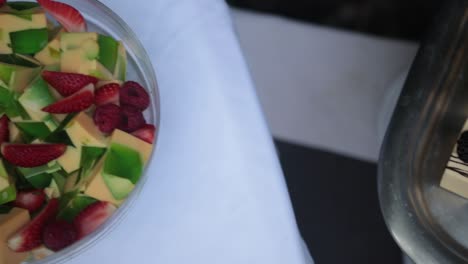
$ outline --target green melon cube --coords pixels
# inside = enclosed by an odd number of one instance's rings
[[[98,60],[113,76],[116,79],[124,81],[126,72],[126,53],[125,48],[122,42],[118,41],[113,38],[109,36],[99,35],[98,39],[99,49],[99,53]]]
[[[98,37],[97,33],[87,32],[82,33],[65,33],[61,34],[60,41],[61,50],[62,50],[60,61],[61,71],[68,72],[86,74],[90,74],[96,70],[97,60],[99,52],[99,46],[97,41]]]
[[[20,122],[15,122],[15,124],[20,130],[27,139],[28,143],[36,139],[44,139],[48,136],[50,135],[51,131],[45,122],[31,121],[18,121]]]
[[[0,205],[7,203],[16,199],[16,189],[14,185],[10,182],[10,178],[3,164],[2,160],[0,160]]]
[[[14,54],[15,55],[0,55],[0,82],[5,85],[8,89],[19,93],[23,92],[26,87],[32,80],[38,76],[42,68],[40,65],[33,63],[33,61],[23,56],[18,55]]]
[[[28,86],[24,92],[19,98],[18,100],[29,115],[32,120],[36,121],[51,120],[51,115],[41,109],[55,102],[55,99],[50,92],[48,85],[41,76],[37,76],[37,78]]]
[[[58,218],[62,220],[69,221],[73,221],[74,218],[83,210],[90,205],[96,202],[97,202],[97,200],[88,196],[87,196],[79,194],[70,199],[67,203],[65,207],[59,213],[57,217]]]
[[[34,54],[40,51],[47,45],[48,39],[48,31],[46,27],[41,29],[30,29],[19,31],[11,32],[10,34],[11,46],[14,53],[25,54]]]
[[[11,120],[13,119],[17,119],[22,120],[29,119],[29,116],[18,101],[18,93],[9,90],[1,85],[0,86],[0,111],[5,113]]]
[[[31,185],[38,189],[43,189],[49,186],[53,177],[53,173],[61,170],[61,168],[57,162],[53,161],[48,164],[32,168],[28,168],[18,167],[18,170]]]
[[[115,199],[120,200],[125,199],[133,189],[136,183],[142,175],[143,169],[143,162],[141,159],[140,153],[134,149],[127,146],[115,143],[112,143],[106,156],[102,173],[102,176],[105,183]]]
[[[36,3],[18,2],[10,2],[0,8],[0,54],[10,54],[14,52],[29,54],[34,53],[34,50],[41,50],[38,47],[43,40],[47,41],[47,35],[44,40],[44,33],[48,34],[47,31],[43,31],[39,34],[21,34],[22,31],[38,29],[47,29],[47,21],[46,16],[42,8],[39,7]],[[32,42],[39,41],[36,43]]]

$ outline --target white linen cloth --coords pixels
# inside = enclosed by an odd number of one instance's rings
[[[123,221],[106,238],[67,263],[96,263],[227,264],[260,263],[275,264],[308,264],[312,261],[299,235],[283,176],[270,135],[261,112],[247,69],[234,33],[226,4],[220,0],[106,0],[105,3],[127,22],[139,37],[150,56],[156,71],[161,95],[161,119],[159,143],[149,170],[150,176],[138,200]]]

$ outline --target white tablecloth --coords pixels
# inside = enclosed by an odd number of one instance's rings
[[[162,108],[159,144],[149,170],[151,175],[135,206],[120,225],[104,239],[68,263],[147,263],[238,264],[245,263],[262,264],[301,264],[312,263],[299,235],[280,165],[277,159],[271,137],[258,104],[256,96],[236,38],[233,31],[227,7],[222,0],[140,0],[136,1],[106,0],[105,3],[124,19],[137,34],[150,55],[156,71],[160,88]]]

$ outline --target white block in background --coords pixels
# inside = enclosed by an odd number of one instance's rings
[[[234,21],[244,53],[254,79],[259,97],[272,133],[278,138],[351,156],[364,160],[377,161],[381,141],[378,135],[378,127],[383,105],[388,105],[385,94],[393,94],[387,90],[409,67],[417,50],[417,44],[403,41],[385,39],[298,22],[274,16],[253,13],[234,9],[232,12]]]

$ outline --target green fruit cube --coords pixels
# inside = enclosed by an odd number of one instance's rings
[[[35,80],[30,83],[18,100],[29,115],[33,121],[37,121],[50,120],[52,116],[48,113],[41,110],[43,108],[55,102],[55,99],[50,92],[48,85],[41,76],[37,76]]]
[[[61,71],[68,72],[86,74],[90,74],[96,70],[97,64],[97,58],[99,54],[99,46],[97,41],[98,37],[97,33],[87,32],[82,33],[63,33],[60,37],[60,45],[62,51],[60,61]]]
[[[25,136],[29,139],[26,141],[30,142],[36,139],[45,139],[51,132],[50,128],[44,123],[46,122],[28,121],[18,121],[20,122],[15,122],[15,124],[20,130],[23,134],[23,136]]]
[[[0,205],[3,204],[13,201],[16,199],[16,190],[14,185],[11,185],[0,191]]]
[[[59,213],[57,217],[58,218],[62,220],[69,221],[73,221],[74,218],[83,210],[90,205],[98,201],[95,199],[81,194],[75,195],[72,194],[73,197],[67,202],[65,208],[62,209]]]
[[[10,34],[11,46],[14,53],[25,54],[34,54],[40,51],[47,45],[48,39],[48,31],[46,27],[41,29],[30,29],[19,31],[11,32]]]
[[[13,55],[0,55],[0,82],[10,90],[16,92],[21,93],[32,80],[37,77],[42,69],[42,67],[26,57],[15,54]]]
[[[43,189],[49,186],[53,177],[53,173],[61,170],[61,168],[57,162],[53,161],[48,164],[32,168],[28,168],[18,167],[18,170],[30,184],[34,187],[38,189]]]
[[[14,185],[10,182],[10,178],[6,170],[2,161],[1,159],[0,162],[0,205],[7,203],[16,199],[16,189]]]
[[[98,60],[113,76],[116,79],[124,81],[126,72],[126,53],[125,48],[122,42],[118,41],[113,38],[109,36],[99,35],[98,39],[99,49],[99,53]]]
[[[17,2],[10,2],[0,8],[0,54],[9,54],[16,52],[26,54],[30,54],[40,50],[40,46],[49,39],[47,38],[48,32],[42,30],[47,28],[47,21],[45,13],[36,3]],[[41,32],[30,32],[31,34],[25,34],[27,30],[35,30],[40,28]]]

